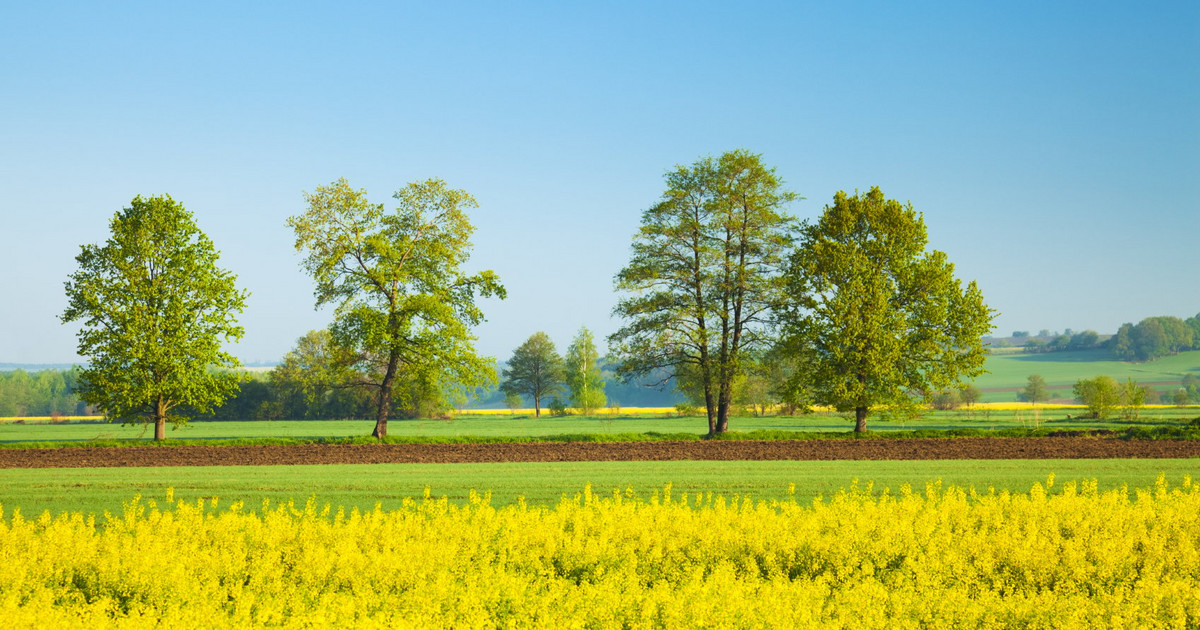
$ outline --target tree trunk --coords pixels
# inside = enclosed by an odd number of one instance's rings
[[[864,406],[855,407],[855,412],[856,424],[854,429],[855,433],[862,433],[866,431],[866,421],[868,408]]]
[[[155,407],[153,417],[155,428],[155,441],[165,441],[166,402],[160,395],[155,402]]]
[[[717,416],[716,433],[725,433],[728,429],[729,417],[731,408],[732,386],[730,382],[722,382],[720,385],[717,408]],[[724,376],[721,380],[725,381]]]
[[[535,418],[540,417],[540,396],[534,396],[535,410]]]
[[[380,386],[376,420],[376,424],[372,436],[381,440],[387,436],[387,424],[392,398],[392,392],[398,364],[398,356],[394,351],[389,358],[388,366]]]

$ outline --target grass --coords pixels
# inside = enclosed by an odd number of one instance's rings
[[[523,496],[529,504],[549,506],[591,484],[595,492],[604,494],[631,487],[642,495],[651,495],[670,482],[674,494],[707,492],[767,499],[787,497],[790,485],[803,502],[820,495],[828,497],[857,480],[894,491],[904,484],[920,489],[926,482],[939,480],[947,484],[1023,492],[1053,473],[1058,481],[1096,479],[1102,488],[1151,486],[1160,473],[1172,484],[1179,484],[1185,475],[1200,476],[1200,460],[1128,460],[1099,460],[789,461],[737,462],[716,461],[459,464],[408,464],[65,469],[0,469],[0,500],[6,517],[18,508],[27,516],[77,510],[88,514],[119,513],[123,504],[137,494],[162,501],[168,487],[174,488],[175,497],[189,502],[219,498],[219,506],[243,500],[248,508],[294,499],[301,504],[311,495],[320,503],[371,510],[378,502],[385,510],[397,507],[405,497],[421,497],[427,487],[434,496],[447,496],[457,504],[465,503],[470,491],[491,492],[493,505],[508,504]]]

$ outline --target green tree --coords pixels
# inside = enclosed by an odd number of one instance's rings
[[[1020,391],[1020,397],[1025,401],[1035,404],[1048,401],[1050,397],[1046,382],[1042,376],[1037,374],[1033,374],[1028,377],[1026,386]]]
[[[563,360],[557,353],[553,343],[546,333],[538,331],[516,349],[503,372],[504,379],[500,388],[507,394],[527,395],[534,401],[535,417],[540,417],[542,398],[555,395],[562,389],[564,365]]]
[[[1118,392],[1119,401],[1122,411],[1122,415],[1125,420],[1136,420],[1140,417],[1140,412],[1146,403],[1151,391],[1148,387],[1142,386],[1132,378],[1128,378],[1125,383],[1120,384]]]
[[[968,384],[961,387],[959,391],[959,399],[969,408],[973,405],[979,403],[982,397],[982,393],[979,388],[970,384]]]
[[[598,365],[599,356],[592,333],[584,326],[578,333],[568,348],[565,358],[564,372],[565,382],[568,388],[572,405],[584,415],[591,415],[606,405],[605,382]]]
[[[1113,377],[1105,376],[1099,376],[1092,379],[1082,379],[1076,382],[1072,389],[1077,401],[1087,406],[1092,417],[1098,419],[1106,417],[1120,402],[1120,387]]]
[[[278,417],[316,419],[339,418],[369,418],[370,400],[363,385],[368,381],[366,376],[349,368],[356,363],[356,355],[337,345],[327,329],[310,331],[297,340],[296,345],[271,372],[269,378],[278,408]]]
[[[743,353],[770,346],[769,322],[781,298],[782,284],[779,271],[793,239],[795,220],[782,211],[797,195],[782,189],[783,181],[754,154],[739,149],[716,158],[704,158],[689,166],[678,166],[666,175],[666,189],[660,201],[643,212],[641,228],[634,238],[630,263],[616,275],[616,289],[627,294],[613,310],[626,324],[608,339],[622,380],[664,371],[668,380],[693,372],[707,413],[710,436],[727,431],[735,383],[744,372]]]
[[[344,178],[304,195],[309,206],[303,214],[287,219],[296,236],[296,250],[306,252],[303,266],[316,282],[316,306],[336,304],[335,320],[329,328],[335,343],[355,356],[352,368],[365,375],[376,394],[376,422],[372,436],[385,438],[397,380],[470,389],[496,382],[494,363],[476,355],[471,328],[484,319],[475,297],[505,296],[505,290],[492,270],[469,275],[461,269],[470,258],[472,227],[465,210],[478,206],[472,196],[437,179],[411,183],[392,195],[399,202],[395,211],[386,211],[383,204],[369,203],[366,190],[353,190]]]
[[[1130,323],[1124,323],[1113,337],[1108,342],[1115,356],[1119,359],[1126,361],[1134,361],[1137,357],[1137,353],[1133,337],[1133,332],[1134,326]]]
[[[855,413],[855,432],[864,432],[869,411],[881,406],[907,414],[915,413],[914,393],[943,390],[982,373],[986,353],[981,340],[992,328],[993,311],[986,306],[974,281],[963,289],[944,253],[935,250],[926,253],[927,233],[923,218],[908,205],[887,199],[877,186],[864,195],[839,192],[817,222],[805,226],[786,275],[790,303],[781,320],[792,341],[790,347],[804,347],[811,356],[807,375],[815,402]]]
[[[84,245],[76,258],[79,267],[65,284],[69,305],[61,317],[63,322],[83,322],[78,337],[78,352],[90,361],[79,373],[79,397],[100,407],[109,419],[151,422],[155,428],[155,440],[165,440],[165,422],[186,423],[186,415],[174,411],[183,408],[204,413],[238,391],[239,376],[227,370],[240,365],[236,358],[220,349],[223,342],[239,339],[244,333],[234,317],[244,309],[247,293],[236,288],[234,274],[217,267],[218,253],[184,207],[167,196],[137,197],[110,221],[111,236],[104,245]]]

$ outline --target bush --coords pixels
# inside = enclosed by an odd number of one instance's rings
[[[563,417],[568,415],[568,409],[565,402],[559,397],[555,396],[548,404],[548,408],[552,416],[557,417]]]

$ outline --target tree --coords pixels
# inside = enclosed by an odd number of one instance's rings
[[[90,361],[79,373],[79,395],[86,402],[100,406],[107,418],[154,423],[156,440],[165,440],[165,423],[184,424],[187,418],[179,408],[205,413],[238,390],[239,377],[228,370],[239,365],[238,359],[220,349],[223,342],[240,339],[244,332],[234,319],[245,307],[247,293],[235,287],[236,276],[217,266],[218,252],[194,222],[192,214],[169,196],[138,197],[110,220],[111,237],[104,245],[83,245],[76,259],[79,267],[65,284],[69,305],[61,317],[63,322],[82,321],[77,350]]]
[[[309,207],[303,214],[287,219],[296,234],[295,249],[307,253],[302,265],[316,282],[316,306],[336,304],[335,320],[330,327],[333,342],[353,355],[351,368],[360,372],[376,394],[376,422],[372,436],[386,438],[388,417],[393,413],[393,397],[399,381],[419,386],[471,388],[496,382],[494,363],[476,355],[471,328],[484,319],[475,297],[505,297],[505,290],[491,269],[468,276],[462,269],[470,258],[472,226],[465,210],[478,206],[469,192],[450,188],[440,178],[411,183],[395,192],[396,209],[388,213],[382,204],[370,204],[365,190],[353,190],[344,178],[304,195]]]
[[[1087,406],[1092,417],[1097,419],[1101,419],[1107,416],[1109,412],[1119,404],[1120,400],[1119,384],[1112,377],[1106,376],[1099,376],[1092,379],[1082,379],[1076,382],[1072,389],[1077,401]]]
[[[987,307],[974,281],[963,289],[944,253],[934,250],[926,253],[927,233],[923,218],[909,206],[886,198],[877,186],[864,195],[839,192],[816,223],[805,225],[786,274],[790,302],[781,319],[786,332],[794,341],[791,347],[805,347],[810,354],[808,379],[816,403],[855,413],[855,432],[864,432],[869,411],[880,406],[915,414],[914,395],[953,387],[982,373],[986,354],[981,340],[992,328],[993,311]]]
[[[973,405],[979,403],[982,397],[982,393],[979,388],[970,384],[962,386],[959,391],[960,400],[969,408]]]
[[[564,379],[569,391],[572,405],[584,415],[591,415],[606,405],[605,382],[597,363],[599,358],[592,333],[584,326],[569,346],[565,358]]]
[[[1119,359],[1126,361],[1136,360],[1137,354],[1133,338],[1133,332],[1134,326],[1130,323],[1124,323],[1113,337],[1108,342],[1115,356]]]
[[[546,333],[538,331],[515,350],[503,373],[504,380],[500,388],[507,394],[527,395],[534,401],[535,417],[540,417],[542,399],[557,394],[561,389],[563,382],[563,360],[556,352],[553,343]]]
[[[1043,377],[1037,374],[1033,374],[1028,377],[1026,385],[1020,393],[1020,397],[1025,401],[1035,404],[1048,401],[1050,397],[1046,383]]]
[[[1132,421],[1138,419],[1141,411],[1151,393],[1149,388],[1141,385],[1131,378],[1127,378],[1126,382],[1119,385],[1118,396],[1122,411],[1122,415],[1125,420]]]
[[[1086,330],[1072,336],[1069,345],[1070,349],[1077,350],[1083,350],[1090,349],[1098,345],[1099,341],[1099,334],[1091,330]]]
[[[781,270],[785,251],[793,241],[795,220],[781,210],[798,196],[782,189],[783,181],[754,154],[740,149],[715,158],[704,158],[689,166],[678,166],[666,175],[666,189],[660,201],[643,212],[641,228],[634,238],[630,263],[616,275],[616,289],[627,294],[613,310],[626,324],[609,338],[619,377],[626,379],[665,370],[667,381],[693,370],[708,418],[709,436],[727,431],[735,381],[744,372],[743,353],[771,345],[768,325],[782,294]]]
[[[355,354],[335,344],[329,329],[310,331],[296,341],[296,345],[271,372],[269,378],[279,410],[279,417],[319,419],[336,418],[369,418],[370,401],[362,386],[368,377],[349,369],[355,362]]]

